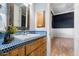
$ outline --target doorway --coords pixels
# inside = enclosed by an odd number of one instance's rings
[[[52,28],[53,38],[51,40],[51,49],[52,47],[51,51],[51,55],[54,56],[73,56],[74,54],[74,4],[72,3],[51,3],[52,17]]]

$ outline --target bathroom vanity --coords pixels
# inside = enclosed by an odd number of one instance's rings
[[[29,31],[28,33],[24,33],[22,32],[18,33],[14,36],[14,40],[10,43],[6,44],[2,44],[3,40],[0,41],[0,56],[46,56],[46,33],[45,32],[37,31]],[[20,33],[21,33],[21,34],[20,35]]]

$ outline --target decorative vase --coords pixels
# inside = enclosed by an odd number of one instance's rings
[[[14,34],[6,33],[4,37],[4,40],[3,44],[7,44],[11,42],[14,38]]]

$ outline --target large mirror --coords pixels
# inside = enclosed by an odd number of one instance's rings
[[[20,7],[21,11],[20,9],[20,14],[21,18],[20,16],[21,22],[21,29],[24,29],[22,30],[27,29],[28,31],[29,27],[29,7],[28,7],[24,5]]]
[[[8,2],[7,6],[8,4],[8,13],[9,11],[8,16],[8,25],[11,24],[12,24],[18,28],[18,30],[28,30],[29,28],[29,6],[25,6],[23,3],[13,3],[9,4]]]

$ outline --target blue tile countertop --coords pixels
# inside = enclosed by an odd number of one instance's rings
[[[0,32],[0,54],[5,53],[11,50],[21,46],[25,44],[27,44],[31,42],[32,42],[38,38],[40,38],[46,36],[46,32],[44,31],[28,31],[26,32],[20,31],[15,34],[16,35],[21,35],[34,34],[40,34],[38,36],[32,37],[28,39],[20,40],[22,39],[14,38],[14,40],[10,43],[6,44],[2,44],[4,39],[4,34],[1,34]]]

